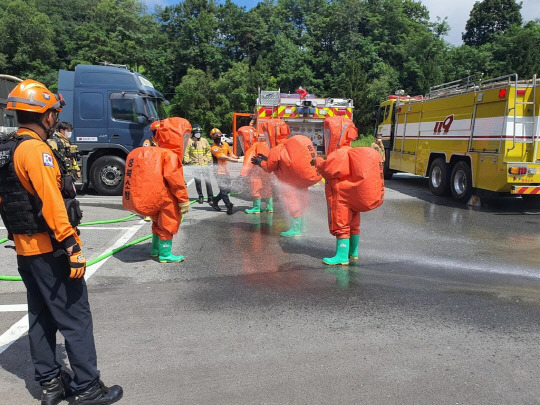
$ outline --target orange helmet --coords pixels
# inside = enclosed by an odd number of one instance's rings
[[[213,128],[210,132],[210,138],[213,139],[221,138],[222,133],[221,132],[218,128]]]
[[[38,113],[43,113],[49,110],[60,112],[65,103],[61,95],[55,95],[41,83],[31,79],[26,79],[18,84],[9,94],[7,100],[7,110],[17,110]]]

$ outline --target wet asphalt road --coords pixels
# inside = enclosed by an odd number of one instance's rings
[[[241,211],[251,205],[243,193],[231,197],[237,211],[231,216],[213,211],[208,205],[194,204],[174,241],[173,252],[187,257],[182,264],[160,264],[149,258],[150,241],[125,249],[102,263],[88,280],[100,369],[105,383],[123,385],[127,404],[540,404],[540,209],[525,207],[519,199],[488,200],[482,208],[471,209],[431,195],[423,178],[401,175],[388,182],[385,205],[362,216],[359,263],[334,269],[323,265],[321,259],[334,253],[335,241],[327,231],[323,188],[312,188],[304,236],[286,240],[278,235],[288,224],[279,202],[273,215],[250,216]],[[26,334],[0,354],[0,404],[36,404],[40,389],[34,383]],[[135,218],[121,223],[83,227],[84,252],[90,260],[100,255],[124,236],[130,240],[150,234],[150,224]],[[118,197],[81,196],[86,222],[127,216]],[[25,303],[24,287],[18,282],[0,282],[0,306]],[[14,252],[0,249],[3,274],[16,274]],[[25,312],[1,312],[0,333],[5,333]],[[190,196],[195,196],[194,185],[189,185]],[[58,352],[65,357],[63,340]]]

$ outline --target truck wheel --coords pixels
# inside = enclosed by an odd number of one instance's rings
[[[110,196],[118,195],[122,195],[123,187],[123,182],[125,166],[125,161],[120,157],[110,155],[112,156],[103,156],[97,159],[93,164],[91,168],[90,179],[94,188],[98,194]]]
[[[429,176],[429,185],[431,193],[437,196],[442,196],[449,195],[450,191],[450,184],[449,186],[450,178],[449,173],[448,166],[443,158],[436,158],[432,163],[430,167]]]
[[[467,203],[471,196],[472,192],[472,178],[471,171],[470,167],[468,163],[464,161],[457,162],[452,171],[451,178],[451,188],[452,196],[458,201],[463,203]]]

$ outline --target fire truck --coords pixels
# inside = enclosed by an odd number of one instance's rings
[[[376,129],[376,135],[381,133],[386,154],[385,178],[390,179],[395,172],[404,172],[428,177],[430,190],[435,196],[450,195],[461,202],[468,202],[473,193],[478,197],[493,195],[497,193],[521,195],[524,199],[540,201],[540,185],[539,114],[540,100],[537,94],[540,88],[535,74],[531,80],[519,80],[516,74],[486,80],[471,77],[432,87],[428,95],[412,97],[401,94],[391,95],[379,107]]]
[[[352,99],[332,98],[321,98],[308,93],[305,89],[300,88],[293,94],[280,92],[280,90],[274,91],[260,90],[256,102],[254,114],[242,113],[233,113],[233,150],[236,151],[237,129],[243,125],[247,125],[250,120],[254,120],[253,126],[258,130],[265,121],[271,118],[279,118],[285,121],[290,129],[290,136],[301,134],[310,138],[319,154],[324,153],[324,146],[323,129],[324,119],[328,116],[340,115],[352,119],[354,106]]]

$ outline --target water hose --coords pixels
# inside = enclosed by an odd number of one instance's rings
[[[87,262],[87,266],[90,266],[124,249],[137,243],[139,243],[152,237],[151,234],[136,240],[123,245],[91,261]],[[130,219],[136,216],[136,214],[132,214],[128,216],[118,219],[99,221],[90,222],[86,223],[80,223],[81,226],[113,223],[125,221]],[[22,278],[19,276],[12,276],[0,275],[0,281],[22,281]],[[10,239],[4,238],[0,240],[0,244],[7,242]]]
[[[90,266],[126,248],[151,238],[152,234],[145,236],[114,249],[112,251],[100,256],[97,258],[87,262],[87,266]],[[84,223],[81,223],[80,226],[84,226],[102,224],[106,224],[120,222],[128,220],[136,216],[136,214],[131,214],[129,216],[117,219],[110,220],[96,221]],[[22,278],[19,276],[12,276],[0,275],[0,281],[22,281]],[[7,242],[10,239],[4,238],[0,240],[0,244]],[[190,205],[194,204],[198,200],[193,200],[189,202]],[[181,222],[185,219],[183,214]]]

